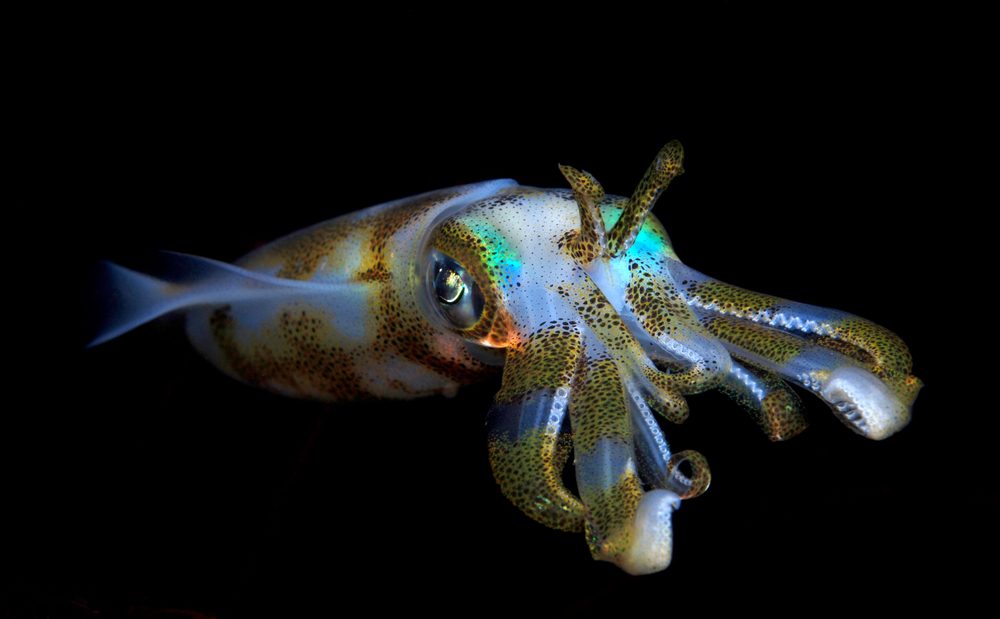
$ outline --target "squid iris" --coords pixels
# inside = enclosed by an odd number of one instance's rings
[[[688,415],[686,396],[718,388],[746,408],[771,440],[789,439],[807,427],[793,384],[818,395],[849,428],[871,439],[884,439],[906,425],[921,383],[911,372],[913,362],[903,341],[887,329],[853,315],[745,290],[708,277],[680,262],[663,227],[649,212],[663,191],[683,172],[683,149],[676,140],[664,146],[630,197],[608,196],[593,175],[560,165],[570,190],[530,188],[509,180],[496,180],[437,191],[361,210],[286,236],[230,264],[183,254],[165,253],[161,265],[144,274],[109,263],[104,266],[109,287],[107,321],[94,343],[99,344],[169,312],[183,312],[191,342],[206,359],[237,380],[286,395],[331,402],[370,397],[406,399],[436,394],[453,395],[461,385],[480,381],[502,366],[501,386],[487,415],[489,457],[494,476],[505,496],[528,516],[554,529],[583,532],[594,559],[612,562],[633,575],[666,569],[672,558],[672,514],[684,501],[707,490],[711,476],[707,460],[696,451],[672,451],[659,422],[682,423]],[[562,474],[572,455],[578,494],[565,487]]]

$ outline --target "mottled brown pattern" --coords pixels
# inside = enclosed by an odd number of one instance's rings
[[[378,263],[367,267],[357,273],[356,278],[358,281],[367,282],[381,282],[383,283],[391,281],[391,275],[383,263]]]
[[[647,214],[654,205],[659,196],[672,180],[683,172],[683,149],[680,143],[675,140],[665,145],[659,152],[630,198],[619,219],[607,234],[607,249],[610,256],[617,256],[627,251],[634,241],[645,220]]]
[[[638,258],[630,261],[630,278],[626,286],[625,294],[626,302],[646,332],[656,339],[663,337],[683,341],[686,332],[707,335],[681,295],[671,283],[655,275]],[[656,375],[646,372],[655,383],[670,391],[676,391],[680,395],[699,393],[717,387],[722,375],[715,369],[702,364],[695,365],[667,375]],[[686,402],[682,408],[675,408],[671,414],[686,418]]]
[[[761,313],[772,315],[777,313],[782,300],[773,296],[755,292],[716,281],[692,282],[687,289],[688,297],[695,300],[697,304],[702,306],[713,305],[716,311],[742,318],[751,317]]]
[[[675,423],[680,423],[687,417],[688,409],[680,388],[689,385],[691,379],[688,373],[667,374],[658,370],[649,362],[639,343],[598,287],[586,278],[581,284],[559,284],[555,286],[556,292],[573,302],[576,313],[584,321],[624,368],[645,377],[645,385],[655,390],[655,394],[648,394],[647,401],[651,408]]]
[[[904,377],[891,377],[884,380],[900,398],[901,401],[908,405],[912,404],[918,393],[923,388],[923,383],[920,379],[913,375],[908,375]]]
[[[491,436],[489,444],[491,465],[495,479],[509,500],[534,519],[555,529],[578,531],[583,528],[583,506],[562,484],[561,475],[571,444],[568,435],[557,436],[539,429],[530,431],[513,442],[502,436]],[[525,399],[542,392],[564,389],[568,396],[582,346],[582,335],[577,323],[553,321],[542,326],[523,341],[514,342],[508,349],[501,388],[496,397],[496,407],[518,407]]]
[[[285,394],[326,399],[351,399],[369,395],[409,397],[453,390],[493,370],[472,356],[495,359],[506,349],[503,379],[490,414],[489,461],[502,494],[533,519],[557,530],[584,531],[593,558],[615,562],[633,574],[663,569],[670,555],[652,556],[635,547],[635,519],[644,489],[635,467],[634,423],[650,421],[641,400],[672,422],[684,422],[689,412],[684,396],[720,386],[747,407],[770,440],[785,440],[806,428],[799,398],[778,376],[753,365],[756,384],[728,361],[750,358],[817,392],[850,420],[853,381],[867,390],[873,379],[852,367],[856,361],[896,392],[903,404],[911,404],[922,383],[912,375],[909,351],[896,335],[862,318],[816,321],[791,315],[800,305],[715,281],[687,282],[665,231],[649,212],[665,188],[683,171],[683,149],[675,140],[662,148],[629,199],[608,196],[590,173],[560,165],[578,207],[573,208],[568,191],[525,188],[502,182],[476,185],[476,196],[446,213],[437,207],[457,194],[448,190],[381,206],[291,235],[245,257],[242,266],[277,277],[330,283],[330,288],[289,285],[258,306],[236,296],[232,306],[211,313],[209,338],[203,321],[189,323],[190,337],[212,361],[248,382]],[[675,453],[653,477],[684,500],[708,490],[712,472],[700,452]],[[431,233],[430,245],[464,267],[428,275],[424,242]],[[564,469],[574,449],[579,499],[563,485]],[[673,540],[668,523],[644,520],[643,527],[662,526],[660,540]],[[879,439],[905,425],[909,411],[897,425],[866,434]],[[658,343],[668,362],[648,358]],[[830,379],[843,364],[841,385]],[[632,419],[638,405],[644,419]],[[211,310],[196,309],[196,319]]]
[[[786,440],[802,432],[809,425],[802,412],[802,404],[798,395],[776,374],[756,366],[745,366],[743,370],[752,375],[765,395],[762,401],[744,388],[735,389],[725,383],[721,384],[721,390],[729,397],[744,407],[768,438],[773,441]]]
[[[505,497],[530,517],[546,526],[560,530],[576,532],[583,530],[584,509],[579,499],[572,495],[563,485],[561,475],[571,450],[571,443],[566,435],[557,436],[537,429],[526,433],[515,443],[500,437],[490,437],[488,445],[490,462],[494,477]]]
[[[625,393],[615,361],[607,357],[581,358],[570,406],[574,446],[577,459],[594,451],[600,441],[618,442],[625,449],[632,449],[631,421],[625,400]],[[630,542],[631,526],[642,492],[641,484],[635,474],[626,473],[610,488],[592,488],[581,485],[580,492],[586,507],[586,536],[594,558],[611,560],[627,549]]]
[[[689,406],[679,386],[692,381],[687,377],[691,376],[691,372],[680,372],[672,374],[661,372],[653,367],[642,365],[643,376],[655,387],[657,398],[647,398],[647,402],[652,409],[673,423],[679,424],[685,422],[689,415]]]
[[[394,234],[427,218],[433,209],[456,196],[454,192],[442,191],[385,208],[364,218],[339,218],[282,239],[261,251],[249,255],[243,262],[249,268],[262,269],[275,268],[280,277],[304,280],[319,277],[319,269],[332,272],[339,279],[370,285],[368,323],[366,330],[372,343],[369,347],[341,350],[345,364],[349,362],[359,367],[358,373],[370,378],[370,368],[359,369],[362,363],[377,367],[394,357],[409,360],[460,384],[472,383],[496,370],[474,359],[461,347],[445,354],[437,343],[440,332],[431,328],[410,292],[423,283],[398,278],[410,264],[394,264]],[[261,382],[274,378],[278,383],[290,386],[301,379],[301,366],[321,360],[314,357],[295,358],[292,352],[279,355],[258,350],[249,358],[267,367],[266,378],[259,377],[243,363],[239,372]],[[385,376],[385,385],[396,393],[408,393],[405,381]],[[326,329],[330,338],[324,342],[329,350],[337,350],[338,335]],[[327,399],[339,399],[345,388],[334,385]],[[353,391],[359,391],[361,382],[356,375],[352,380]],[[288,363],[288,368],[274,367]]]
[[[630,277],[625,290],[625,299],[645,331],[655,338],[666,336],[676,338],[682,325],[698,325],[697,320],[680,293],[670,283],[656,276],[638,260],[629,260]]]
[[[594,559],[618,562],[632,545],[632,524],[643,494],[641,483],[636,473],[628,472],[620,477],[617,483],[609,488],[585,492],[584,499],[587,508],[585,530],[585,535],[589,548]]]
[[[575,199],[579,207],[580,229],[567,244],[570,254],[578,264],[587,265],[596,258],[605,254],[605,240],[606,234],[603,220],[598,206],[606,195],[599,182],[589,173],[567,166],[560,165],[560,169],[572,188]]]
[[[504,403],[519,398],[532,391],[546,388],[555,389],[570,386],[582,348],[582,334],[578,325],[570,321],[554,321],[543,326],[524,341],[508,347],[501,387],[495,398],[498,403]]]
[[[833,324],[833,332],[830,336],[854,345],[869,355],[876,364],[875,373],[882,378],[905,377],[912,368],[912,357],[905,343],[894,333],[872,322],[862,318],[852,317]]]
[[[392,273],[401,266],[392,264],[388,251],[393,236],[402,228],[422,218],[436,206],[454,197],[454,194],[439,192],[428,196],[423,202],[407,203],[404,208],[388,209],[364,221],[371,229],[369,250],[357,276],[359,280],[384,282],[379,288],[373,313],[377,326],[373,347],[374,353],[393,353],[430,369],[461,384],[470,384],[493,370],[466,355],[461,357],[443,357],[435,344],[434,335],[415,300],[409,296],[402,296],[392,280]],[[419,281],[413,285],[421,286]]]
[[[210,319],[210,326],[215,340],[233,371],[247,383],[262,387],[292,389],[304,393],[321,393],[334,399],[351,400],[367,395],[360,387],[356,355],[329,343],[337,340],[328,332],[329,317],[303,309],[297,312],[286,311],[279,314],[276,331],[240,347],[234,336],[234,320],[228,308],[215,310]]]
[[[692,450],[686,450],[672,455],[668,463],[668,470],[673,479],[680,481],[680,486],[677,490],[681,499],[688,499],[696,497],[704,493],[709,487],[711,480],[711,472],[706,458],[699,452]],[[686,474],[679,468],[685,463],[691,470]]]
[[[821,336],[810,337],[805,333],[800,336],[787,334],[747,320],[759,316],[774,316],[781,312],[783,301],[779,298],[747,290],[717,281],[691,282],[687,290],[688,297],[700,306],[712,305],[715,311],[725,315],[704,320],[707,327],[720,337],[782,364],[797,355],[808,341],[836,351],[862,363],[866,368],[885,382],[899,396],[904,405],[912,403],[923,383],[909,373],[912,367],[912,358],[906,345],[896,334],[863,318],[851,317],[828,325],[832,331]]]
[[[349,235],[352,229],[352,225],[336,220],[331,222],[317,226],[293,237],[294,241],[290,238],[288,242],[279,242],[274,248],[274,254],[280,261],[282,265],[277,273],[278,277],[300,280],[307,280],[314,276],[319,265],[325,257],[329,256],[331,248],[335,247]]]
[[[831,324],[832,332],[827,336],[818,337],[814,340],[817,345],[834,350],[862,363],[866,368],[885,382],[900,398],[903,402],[912,402],[922,385],[921,381],[909,373],[912,368],[912,358],[907,346],[897,335],[875,323],[859,317],[852,317]]]
[[[635,353],[640,346],[623,322],[615,309],[592,281],[587,278],[577,283],[562,282],[554,285],[555,292],[573,303],[575,312],[595,333],[602,342],[613,352],[624,352]]]
[[[767,436],[773,441],[783,441],[798,435],[808,427],[808,423],[801,411],[801,399],[790,389],[784,386],[775,388],[761,401],[761,413],[759,424]]]
[[[581,357],[570,405],[570,410],[574,436],[574,446],[578,454],[591,452],[602,438],[621,441],[625,445],[631,445],[631,430],[629,414],[626,407],[625,394],[616,362],[607,356],[589,359]]]
[[[408,202],[402,207],[387,209],[372,216],[364,221],[371,229],[369,252],[369,257],[373,266],[380,265],[385,268],[389,267],[386,254],[386,249],[394,234],[404,227],[422,219],[430,211],[436,206],[456,197],[456,193],[438,192],[427,196],[422,202]]]
[[[745,350],[775,362],[782,366],[800,354],[806,342],[802,338],[751,322],[737,319],[730,316],[710,316],[704,319],[704,325],[710,333]]]
[[[819,337],[814,340],[815,344],[835,351],[858,361],[865,365],[868,369],[873,370],[876,364],[874,358],[864,350],[849,342],[828,337]]]
[[[466,355],[459,357],[442,356],[435,344],[433,332],[414,303],[404,302],[393,286],[385,285],[378,289],[377,311],[374,315],[377,328],[371,351],[375,354],[395,354],[419,364],[461,384],[469,384],[482,378],[485,374],[496,372],[493,368],[488,367]]]

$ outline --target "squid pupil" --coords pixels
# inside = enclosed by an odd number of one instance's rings
[[[465,291],[465,285],[460,274],[453,270],[448,268],[442,267],[438,271],[435,281],[435,286],[437,295],[440,301],[447,304],[453,304],[459,301]]]

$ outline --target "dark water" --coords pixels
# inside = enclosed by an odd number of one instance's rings
[[[962,600],[978,591],[976,558],[994,553],[1000,502],[990,471],[988,417],[969,422],[970,362],[953,342],[970,334],[955,314],[966,293],[941,266],[963,221],[953,181],[934,184],[949,143],[905,90],[879,86],[878,74],[864,76],[864,91],[829,92],[822,83],[755,97],[749,83],[734,83],[694,110],[663,94],[626,102],[607,95],[582,106],[576,88],[557,92],[521,79],[472,92],[454,84],[363,87],[360,83],[317,85],[243,70],[219,80],[209,71],[163,81],[129,74],[129,89],[114,79],[79,82],[89,99],[52,139],[61,146],[38,158],[19,208],[38,218],[26,263],[56,277],[35,294],[42,311],[22,309],[14,331],[32,340],[23,356],[7,407],[4,555],[14,573],[7,611],[16,616],[135,616],[181,608],[219,616],[313,616],[359,604],[371,613],[443,607],[554,615],[614,611],[641,604],[655,610],[791,606],[793,597],[850,604],[864,592],[887,604],[917,603],[929,597]],[[899,333],[914,352],[916,374],[926,382],[909,428],[884,443],[868,442],[843,428],[817,399],[806,399],[812,428],[788,444],[769,444],[736,406],[717,394],[691,397],[691,421],[666,431],[674,447],[699,449],[713,465],[713,488],[676,514],[674,564],[664,573],[636,579],[590,559],[582,537],[549,531],[518,513],[500,494],[489,471],[482,423],[496,384],[469,389],[455,399],[322,406],[263,394],[224,378],[189,350],[177,323],[159,322],[94,350],[82,351],[76,299],[89,261],[103,257],[126,260],[160,247],[227,260],[304,225],[386,200],[486,178],[512,177],[529,186],[563,186],[557,162],[590,170],[611,193],[629,193],[662,143],[676,137],[685,144],[687,170],[655,207],[684,262],[726,282],[867,317]]]

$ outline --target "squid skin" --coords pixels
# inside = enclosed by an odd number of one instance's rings
[[[489,460],[502,493],[528,516],[554,529],[583,532],[594,559],[612,562],[633,575],[666,569],[672,558],[672,512],[707,489],[711,478],[706,459],[694,451],[673,452],[659,418],[679,424],[690,414],[686,396],[717,388],[745,407],[770,440],[785,440],[806,428],[799,398],[789,383],[816,394],[851,429],[868,438],[883,440],[906,425],[920,386],[906,345],[892,332],[857,316],[740,289],[705,276],[680,262],[663,227],[650,211],[659,196],[683,171],[683,148],[673,141],[662,149],[630,197],[607,195],[592,174],[560,165],[570,189],[537,189],[503,179],[440,190],[354,212],[283,237],[230,264],[183,254],[163,253],[160,266],[142,273],[106,262],[107,320],[94,344],[102,343],[167,313],[184,313],[189,341],[212,364],[241,382],[289,396],[332,402],[365,398],[409,399],[436,394],[453,395],[459,387],[493,376],[503,365],[501,386],[487,417]],[[579,495],[564,486],[561,471],[572,458]]]

